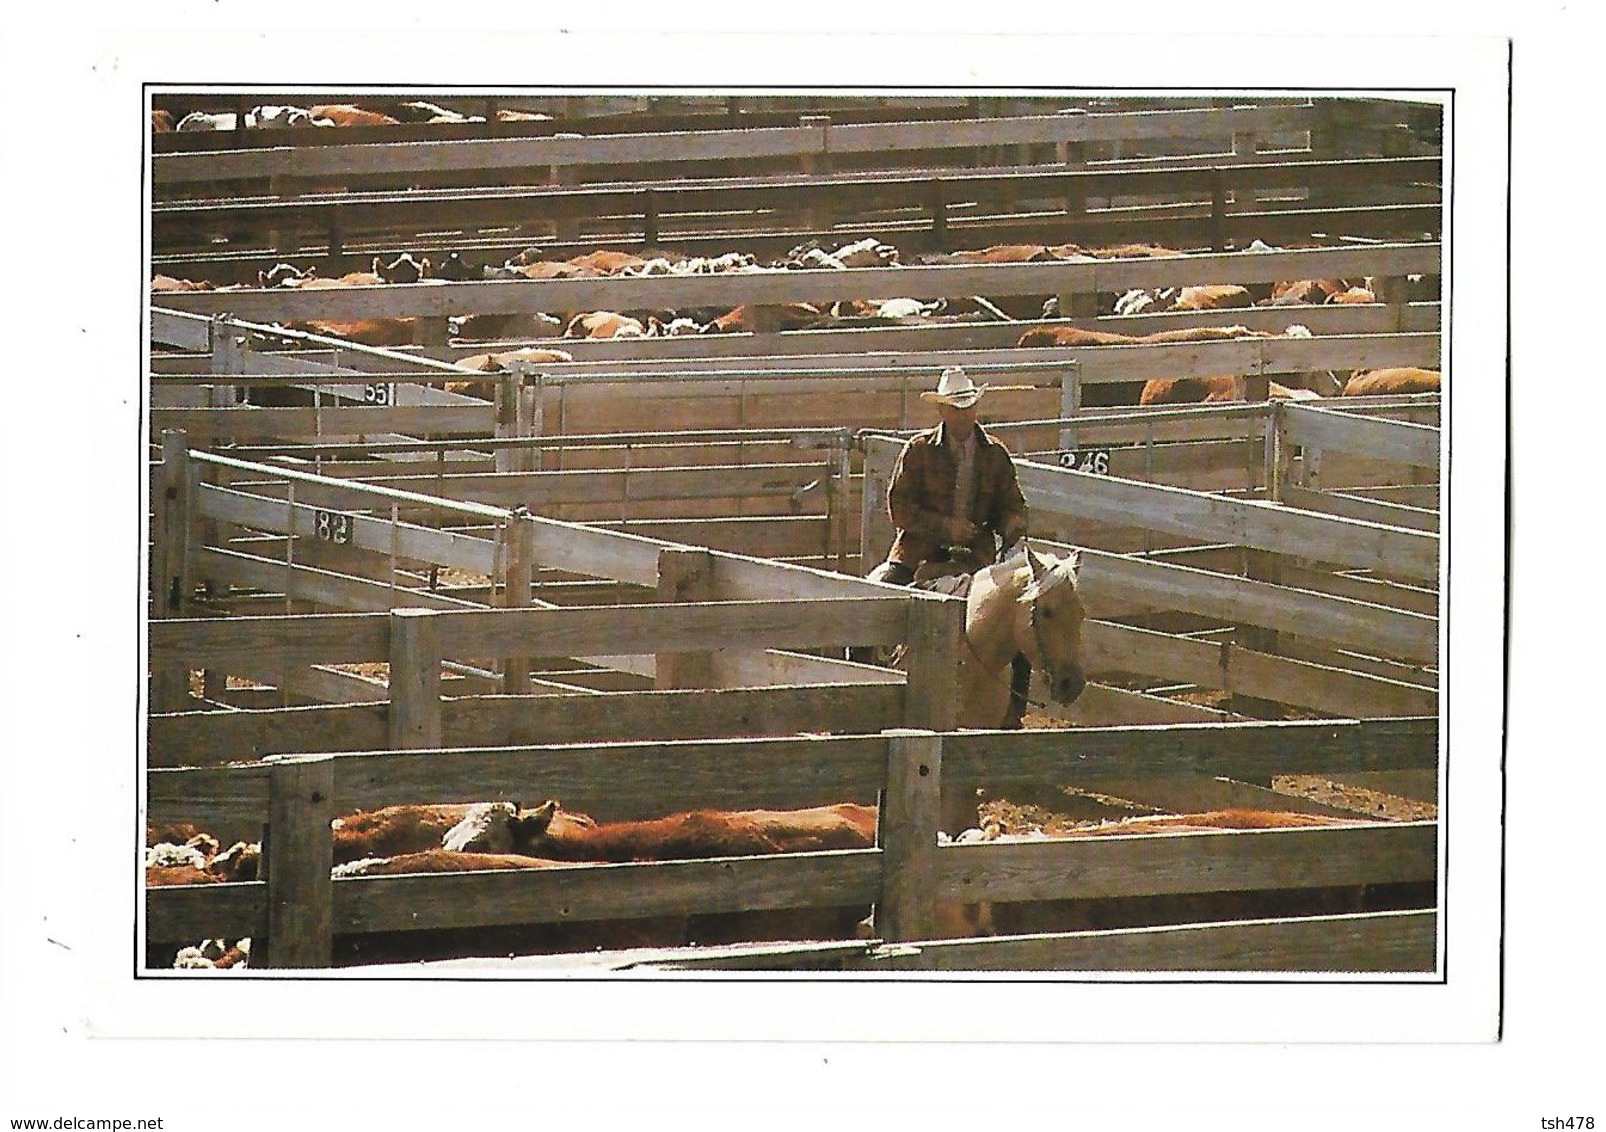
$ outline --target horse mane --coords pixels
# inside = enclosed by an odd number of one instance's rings
[[[1042,557],[1045,567],[1041,574],[1028,582],[1017,600],[1022,604],[1033,605],[1040,597],[1067,582],[1074,588],[1077,583],[1077,571],[1079,564],[1079,555],[1074,552],[1062,558]],[[1028,566],[1024,559],[1020,565]]]

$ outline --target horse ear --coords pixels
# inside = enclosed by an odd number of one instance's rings
[[[1041,558],[1027,545],[1026,550],[1026,559],[1034,581],[1040,580],[1045,572],[1047,567]]]

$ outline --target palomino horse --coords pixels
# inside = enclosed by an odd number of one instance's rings
[[[1023,653],[1056,701],[1067,705],[1075,701],[1086,686],[1080,658],[1081,628],[1085,613],[1077,583],[1078,555],[1040,555],[1029,548],[957,580],[939,579],[932,588],[959,596],[955,586],[963,585],[966,602],[965,637],[960,653],[958,727],[973,729],[1003,728],[1009,714],[1012,658]]]
[[[960,647],[959,692],[956,721],[959,728],[991,730],[1005,727],[1010,714],[1012,660],[1023,653],[1055,702],[1067,705],[1077,700],[1086,685],[1080,654],[1081,630],[1085,612],[1077,582],[1078,554],[1040,555],[1028,548],[956,581],[967,585],[965,635]],[[956,836],[977,823],[976,795],[944,790],[940,826]],[[958,594],[943,578],[933,589]]]

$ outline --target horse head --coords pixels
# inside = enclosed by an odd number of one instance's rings
[[[1081,658],[1081,631],[1085,613],[1077,578],[1080,556],[1075,550],[1066,556],[1039,555],[1027,546],[1024,571],[1020,571],[1024,584],[1016,603],[1015,637],[1018,649],[1026,655],[1057,702],[1069,705],[1079,697],[1086,685]]]

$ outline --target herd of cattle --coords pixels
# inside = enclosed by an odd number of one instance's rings
[[[347,814],[331,822],[334,878],[554,868],[567,865],[649,862],[874,848],[877,808],[848,802],[799,810],[691,811],[651,820],[602,823],[550,800],[532,809],[504,801],[446,805],[401,805]],[[867,935],[870,907],[844,907],[643,919],[507,929],[492,948],[526,952],[678,946],[744,941],[857,938]],[[1200,896],[1055,903],[1051,906],[959,905],[939,908],[938,934],[945,938],[1042,930],[1045,915],[1062,931],[1161,923],[1183,909],[1234,917],[1261,911],[1253,897]],[[224,850],[212,835],[183,824],[148,829],[145,866],[147,888],[258,880],[261,844],[238,842]],[[1083,824],[1054,837],[1083,837],[1355,825],[1363,820],[1291,812],[1224,810],[1187,814],[1162,814]],[[344,962],[488,953],[485,929],[455,933],[424,931],[342,941]],[[152,944],[149,961],[155,965],[228,968],[248,966],[250,939]],[[993,821],[954,838],[960,843],[1038,840],[1049,836],[1036,827],[1010,831]],[[1337,891],[1305,894],[1307,907],[1327,909],[1374,905],[1387,894]]]
[[[466,115],[423,101],[389,101],[379,109],[348,104],[330,104],[301,107],[289,105],[264,105],[254,107],[244,115],[243,124],[238,113],[195,110],[178,116],[170,109],[156,109],[151,112],[151,128],[154,133],[326,127],[377,126],[408,124],[456,124],[488,121],[482,115]],[[498,121],[550,121],[552,115],[514,110],[497,110],[494,117]]]
[[[558,339],[654,338],[686,335],[993,321],[1032,323],[1059,316],[1057,296],[952,296],[928,302],[906,298],[668,310],[568,311],[491,315],[466,313],[450,319],[449,332],[457,343]],[[551,279],[772,272],[799,268],[835,270],[899,265],[898,248],[871,237],[828,249],[812,241],[767,264],[739,251],[713,257],[600,250],[559,260],[533,246],[502,262],[474,266],[454,250],[437,263],[410,252],[373,259],[370,270],[323,278],[315,268],[277,262],[258,271],[257,288],[329,288],[423,283],[445,285],[486,280]],[[1297,309],[1301,305],[1377,302],[1371,279],[1305,279],[1255,285],[1191,286],[1100,295],[1100,312],[1227,311],[1268,306]],[[1179,251],[1147,244],[1088,249],[1078,245],[1016,244],[917,256],[916,264],[1003,264],[1183,255]],[[1272,336],[1240,325],[1201,327],[1134,336],[1062,325],[1030,325],[1021,331],[1017,347],[1072,348]],[[419,321],[412,318],[372,318],[346,321],[308,319],[286,323],[288,328],[384,348],[421,344]],[[1242,400],[1242,374],[1147,381],[1137,399],[1140,404],[1177,404]],[[1410,367],[1352,373],[1342,384],[1343,395],[1439,391],[1439,372]],[[150,286],[154,293],[248,289],[157,275]],[[517,353],[506,349],[472,359],[482,371],[496,370]],[[1311,391],[1276,387],[1273,395],[1311,397]],[[563,351],[550,350],[535,361],[573,360]],[[1298,336],[1309,332],[1296,325],[1283,333]],[[1274,250],[1256,240],[1250,250]]]

